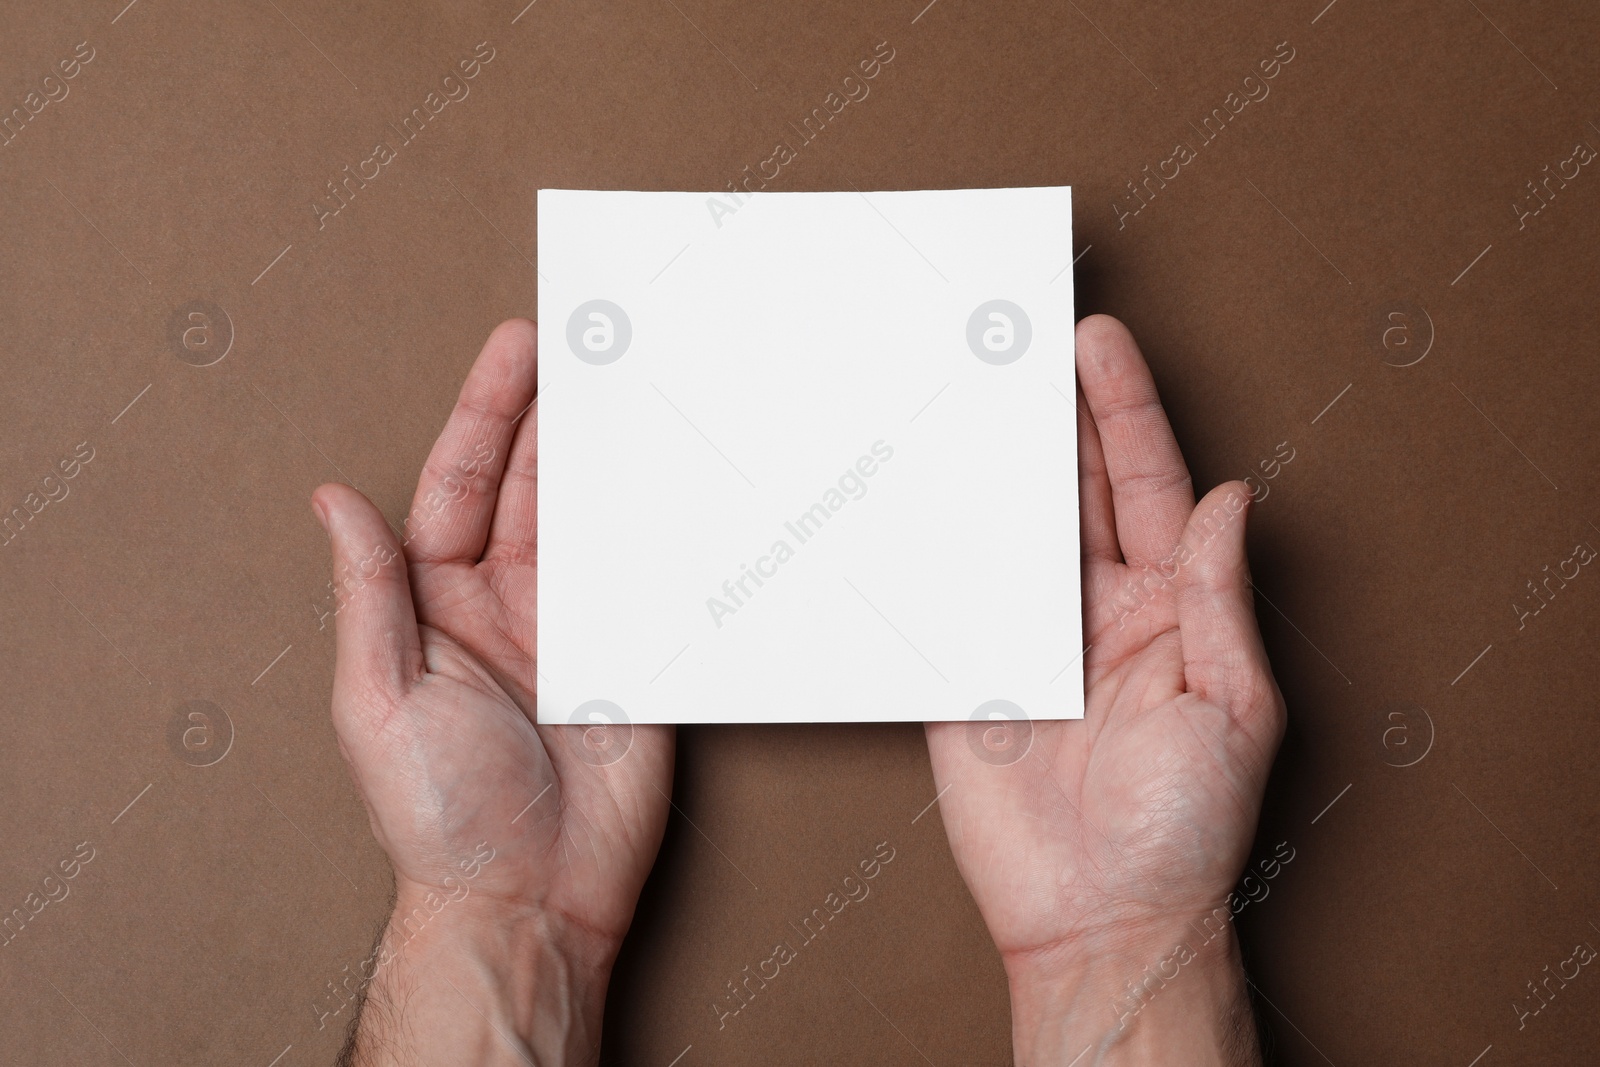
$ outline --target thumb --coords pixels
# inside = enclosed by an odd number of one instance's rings
[[[1226,710],[1234,719],[1259,724],[1273,716],[1282,705],[1257,625],[1245,547],[1246,521],[1251,499],[1244,482],[1224,483],[1208,493],[1191,514],[1174,556],[1179,568],[1177,606],[1187,690]]]
[[[422,671],[423,664],[418,627],[412,602],[406,557],[379,509],[357,490],[339,483],[322,485],[312,494],[312,506],[330,539],[335,594],[336,654],[335,693],[380,693],[399,696]]]

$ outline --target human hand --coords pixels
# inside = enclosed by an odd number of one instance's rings
[[[1189,476],[1144,361],[1125,326],[1106,316],[1091,316],[1078,324],[1080,515],[1082,528],[1086,708],[1084,720],[990,725],[990,740],[1010,740],[1015,748],[979,758],[969,744],[985,726],[945,722],[926,725],[933,769],[951,849],[1004,961],[1012,994],[1014,1051],[1018,1064],[1256,1063],[1258,1052],[1226,899],[1248,858],[1268,772],[1284,727],[1284,707],[1257,630],[1245,552],[1246,487],[1237,481],[1217,486],[1196,508]]]
[[[346,1063],[597,1063],[600,1017],[611,966],[662,838],[671,786],[674,735],[671,727],[536,726],[536,333],[532,322],[511,319],[494,330],[464,383],[459,399],[421,474],[403,548],[377,507],[348,485],[324,484],[313,495],[313,506],[329,534],[340,603],[332,712],[341,750],[367,806],[373,832],[395,867],[396,908],[378,951]]]

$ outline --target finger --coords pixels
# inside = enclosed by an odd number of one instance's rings
[[[1251,497],[1243,482],[1234,481],[1213,488],[1194,511],[1171,563],[1177,570],[1177,604],[1186,690],[1228,711],[1237,719],[1258,721],[1279,706],[1279,699],[1256,619],[1245,548],[1246,518]]]
[[[494,329],[464,382],[456,405],[426,462],[406,524],[407,554],[415,562],[476,561],[482,555],[495,508],[502,470],[518,420],[533,398],[535,383],[536,334],[533,322],[513,318]]]
[[[537,465],[538,405],[535,399],[519,423],[506,460],[484,558],[513,563],[531,562],[534,558],[537,526]]]
[[[1115,526],[1113,503],[1103,447],[1093,416],[1088,410],[1080,386],[1077,390],[1077,407],[1080,527],[1082,539],[1081,553],[1086,557],[1103,559],[1113,563],[1122,562]]]
[[[1076,328],[1077,369],[1082,389],[1099,432],[1114,505],[1115,525],[1122,555],[1130,564],[1162,561],[1174,547],[1195,504],[1190,477],[1147,366],[1127,328],[1110,316],[1096,315],[1082,320]]]
[[[422,672],[423,661],[405,557],[394,534],[381,513],[365,496],[348,486],[336,483],[321,486],[312,494],[313,507],[329,536],[333,562],[336,641],[336,687],[346,691],[376,691],[399,694]]]

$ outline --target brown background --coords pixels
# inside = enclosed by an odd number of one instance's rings
[[[760,160],[882,40],[896,58],[771,188],[801,190],[1073,184],[1080,311],[1122,315],[1143,342],[1200,487],[1252,472],[1285,441],[1294,454],[1251,519],[1258,608],[1291,715],[1257,850],[1288,841],[1296,857],[1238,920],[1276,1058],[1286,1064],[1589,1062],[1599,1030],[1600,975],[1583,974],[1520,1030],[1514,1005],[1581,940],[1600,945],[1594,780],[1597,577],[1585,570],[1519,630],[1515,603],[1584,538],[1597,545],[1595,270],[1600,168],[1587,166],[1521,231],[1512,205],[1581,141],[1600,148],[1596,11],[1584,3],[1442,0],[1134,5],[1106,0],[981,6],[968,0],[740,5],[709,0],[358,3],[72,0],[0,11],[0,110],[16,106],[83,40],[95,56],[0,154],[0,333],[4,351],[0,512],[18,505],[82,441],[95,457],[1,552],[0,912],[19,907],[80,841],[95,858],[0,954],[0,1060],[17,1064],[328,1063],[349,1013],[316,1026],[329,983],[366,956],[386,905],[389,876],[335,748],[327,711],[333,647],[316,614],[327,592],[326,546],[306,499],[321,480],[350,479],[399,521],[421,462],[480,343],[497,320],[533,311],[536,188],[717,189]],[[674,818],[613,986],[604,1058],[614,1064],[1005,1063],[1010,1029],[1001,968],[950,859],[937,811],[918,728],[684,728]],[[864,900],[719,1033],[712,1000],[881,840],[898,852]],[[319,231],[311,203],[482,40],[496,58],[352,204]],[[1111,204],[1285,40],[1296,58],[1125,226]],[[168,318],[196,298],[223,308],[236,334],[225,360],[195,368],[168,341]],[[236,735],[220,763],[191,767],[168,744],[169,722],[192,699],[221,707]]]

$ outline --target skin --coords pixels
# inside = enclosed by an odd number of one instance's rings
[[[1086,654],[1084,720],[1026,723],[1012,740],[1015,762],[998,765],[974,757],[967,723],[931,723],[925,728],[951,849],[1005,963],[1011,989],[1015,1057],[1018,1064],[1255,1064],[1260,1062],[1236,939],[1224,904],[1247,861],[1268,773],[1286,718],[1255,619],[1244,541],[1249,495],[1243,482],[1224,483],[1195,505],[1190,477],[1139,349],[1121,322],[1093,315],[1077,325],[1080,497]],[[1149,971],[1151,996],[1129,999],[1129,983],[1143,984]]]
[[[673,757],[672,728],[535,727],[535,332],[532,322],[511,319],[491,334],[423,471],[403,548],[377,509],[351,487],[331,483],[316,490],[312,504],[329,535],[340,592],[333,716],[341,747],[395,872],[396,902],[343,1062],[347,1064],[495,1063],[596,1064],[606,983],[665,827]],[[1100,315],[1078,324],[1080,506],[1084,557],[1086,719],[1029,724],[990,762],[974,756],[969,723],[929,723],[928,742],[951,848],[1001,954],[1011,986],[1015,1056],[1018,1064],[1259,1064],[1234,929],[1216,915],[1245,864],[1285,714],[1256,627],[1243,547],[1248,495],[1242,482],[1220,485],[1196,508],[1188,475],[1143,359],[1122,324]]]
[[[377,966],[345,1062],[353,1064],[596,1063],[606,981],[664,831],[671,785],[674,733],[670,727],[594,728],[534,725],[536,554],[536,330],[530,321],[513,319],[497,327],[486,343],[421,474],[404,551],[378,509],[348,485],[321,485],[311,501],[331,540],[336,584],[341,590],[332,712],[340,746],[367,806],[373,832],[394,866],[397,908],[382,941],[393,957]],[[468,879],[460,863],[486,851],[494,854]],[[420,907],[429,918],[402,925]]]

